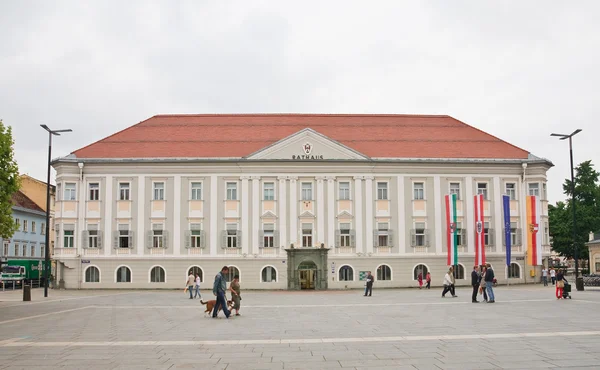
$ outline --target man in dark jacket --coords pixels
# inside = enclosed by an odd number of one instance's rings
[[[368,271],[366,279],[366,285],[365,292],[364,296],[371,296],[372,294],[372,290],[374,279],[370,271]]]
[[[212,317],[216,318],[221,307],[226,317],[229,318],[231,312],[228,310],[227,303],[225,293],[227,289],[227,283],[225,275],[229,272],[229,268],[225,265],[220,272],[215,276],[215,280],[213,286],[213,293],[216,297],[216,303],[213,312]]]
[[[486,285],[489,301],[488,299],[488,303],[495,303],[495,298],[493,290],[493,282],[495,277],[494,272],[490,264],[488,263],[486,264],[487,270],[484,279],[485,283],[486,281]]]
[[[472,303],[478,303],[477,297],[478,291],[480,284],[481,277],[478,271],[478,266],[474,266],[474,268],[471,274],[471,281],[473,289],[472,298]]]

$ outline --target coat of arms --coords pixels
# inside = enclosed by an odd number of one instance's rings
[[[450,233],[454,233],[456,230],[456,224],[454,223],[450,223],[449,225]]]
[[[479,234],[481,234],[483,230],[483,223],[481,221],[477,221],[479,222],[476,222],[476,232]]]
[[[303,145],[303,150],[306,156],[310,154],[312,150],[312,145],[308,142]]]
[[[529,228],[530,232],[535,233],[537,233],[539,228],[539,225],[537,224],[529,224]]]

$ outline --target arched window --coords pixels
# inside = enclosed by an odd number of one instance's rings
[[[98,268],[94,266],[91,266],[86,269],[85,274],[85,282],[88,283],[99,283],[100,281],[100,272]]]
[[[165,281],[165,270],[160,266],[155,266],[151,269],[150,274],[150,282],[155,283],[164,283]]]
[[[428,268],[427,266],[423,264],[416,265],[413,271],[413,280],[417,280],[419,275],[420,273],[423,280],[425,278],[428,272]]]
[[[227,277],[227,282],[229,282],[233,281],[234,276],[239,275],[241,281],[241,275],[238,268],[234,266],[227,266],[229,267],[229,271]]]
[[[339,272],[339,281],[352,281],[354,280],[353,275],[353,270],[351,266],[345,265],[340,267]]]
[[[195,276],[197,273],[200,278],[200,282],[204,282],[202,269],[198,266],[193,266],[191,267],[190,267],[186,276],[187,279],[187,275],[188,277],[190,273]]]
[[[126,266],[122,266],[117,269],[116,276],[116,282],[119,283],[131,282],[131,270]]]
[[[377,280],[381,281],[388,280],[392,280],[391,268],[387,265],[380,265],[377,269]]]
[[[465,267],[461,264],[457,264],[459,265],[454,266],[454,275],[455,279],[465,279]]]
[[[262,275],[262,282],[277,282],[277,272],[275,268],[271,266],[267,266],[262,269],[261,277]]]
[[[508,278],[519,278],[521,277],[520,270],[520,266],[516,263],[512,262],[508,268]]]

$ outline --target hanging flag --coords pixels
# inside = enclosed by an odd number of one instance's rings
[[[537,196],[527,196],[527,213],[526,211],[527,218],[528,250],[527,248],[528,263],[532,266],[537,266],[542,264],[542,255],[541,236],[538,231],[539,231],[541,208],[540,202]]]
[[[503,198],[504,222],[505,239],[506,253],[506,265],[510,267],[511,261],[511,249],[512,245],[511,234],[510,206],[510,198],[508,195],[504,195]]]
[[[485,246],[484,223],[484,201],[483,194],[479,194],[474,196],[474,203],[475,205],[474,210],[475,232],[475,265],[483,265],[485,262]]]
[[[457,194],[445,195],[446,211],[447,239],[447,244],[448,254],[447,265],[458,265],[458,258],[457,239],[458,235],[457,224],[457,214],[456,210]]]

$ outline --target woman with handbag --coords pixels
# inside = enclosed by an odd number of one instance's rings
[[[487,269],[485,266],[481,266],[481,271],[479,279],[480,288],[479,290],[480,294],[483,294],[484,301],[487,302],[488,302],[488,298],[486,290],[486,283],[484,279]]]
[[[563,295],[564,283],[566,280],[564,277],[563,271],[562,270],[558,270],[556,274],[556,298],[559,299],[563,298]]]

